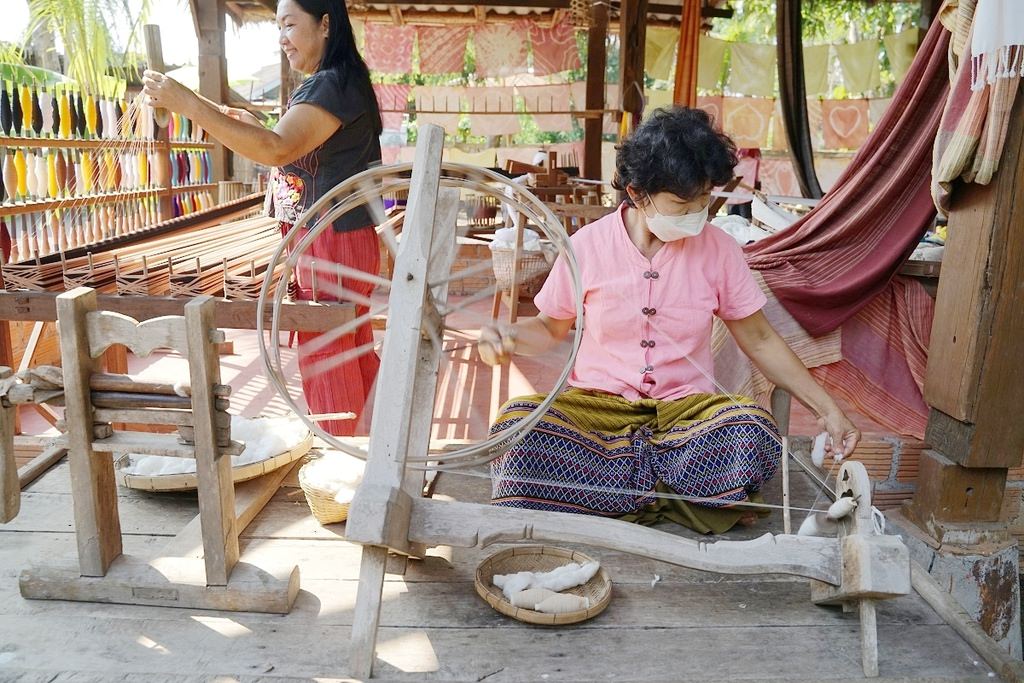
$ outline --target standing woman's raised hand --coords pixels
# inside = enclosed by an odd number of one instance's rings
[[[146,70],[143,74],[143,93],[147,98],[147,103],[156,108],[163,108],[178,113],[187,114],[190,107],[194,106],[198,99],[194,92],[174,79],[156,71]]]

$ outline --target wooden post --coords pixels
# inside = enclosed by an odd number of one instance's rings
[[[279,90],[280,108],[280,114],[283,115],[287,109],[288,102],[292,91],[292,86],[293,72],[286,56],[282,50],[280,57],[280,86]]]
[[[215,103],[225,103],[227,91],[225,47],[225,37],[226,21],[225,0],[205,0],[194,5],[196,24],[198,31],[198,51],[199,93]],[[214,140],[214,147],[211,154],[213,170],[213,183],[227,179],[229,167],[228,149]]]
[[[911,509],[920,521],[996,522],[1008,468],[1019,466],[1024,452],[1024,423],[1017,413],[1017,401],[1024,378],[1024,365],[1020,361],[1020,343],[1024,330],[1024,236],[1020,227],[1024,220],[1024,98],[1016,98],[998,171],[988,187],[969,184],[957,188],[949,218],[949,237],[937,294],[924,395],[932,409],[925,438],[935,451],[922,453],[920,483]],[[984,496],[975,487],[979,479],[992,484]],[[926,467],[939,481],[925,481]]]
[[[588,41],[586,98],[585,105],[587,110],[605,109],[605,74],[607,62],[608,6],[602,2],[595,2],[592,7],[592,24],[588,31]],[[582,173],[583,177],[596,180],[602,179],[602,140],[604,115],[592,118],[588,117],[584,121],[584,152]]]
[[[215,303],[212,297],[198,297],[184,306],[189,362],[198,496],[202,529],[207,585],[225,586],[239,558],[238,533],[236,526],[233,480],[231,470],[231,457],[218,448],[214,386],[220,384],[219,361],[215,344],[210,337],[215,330],[213,322]]]
[[[93,449],[92,408],[90,398],[89,377],[93,373],[95,362],[90,353],[86,320],[89,313],[96,310],[96,291],[86,288],[79,288],[57,296],[58,326],[63,367],[69,463],[80,571],[83,576],[101,577],[105,575],[110,565],[122,552],[121,532],[117,506],[116,484],[112,459],[105,454],[97,454]]]
[[[148,24],[144,26],[144,38],[149,69],[163,74],[166,70],[163,58],[161,36],[159,26],[152,24]],[[154,116],[157,126],[164,128],[168,127],[169,119],[169,112],[163,108],[154,108]]]
[[[436,125],[426,125],[420,129],[402,244],[395,265],[395,275],[389,301],[393,309],[389,317],[388,342],[383,351],[379,384],[390,388],[392,393],[378,392],[364,480],[352,502],[346,528],[346,539],[364,544],[350,650],[350,673],[359,679],[371,676],[387,550],[410,551],[409,526],[413,499],[419,497],[419,491],[409,491],[405,462],[410,449],[425,456],[427,442],[417,422],[428,421],[436,381],[440,348],[423,339],[422,325],[430,326],[438,314],[429,302],[429,281],[443,276],[444,257],[432,255],[454,252],[455,221],[445,222],[457,204],[457,194],[438,190],[444,130]],[[407,397],[398,406],[392,402],[395,395]]]
[[[648,4],[647,0],[623,0],[620,9],[620,30],[621,52],[620,57],[621,71],[622,103],[624,115],[632,114],[638,117],[643,113],[644,86],[644,68],[647,8]]]
[[[11,333],[11,324],[9,320],[0,320],[0,367],[7,367],[12,369],[16,367],[13,355],[13,343]],[[18,409],[15,405],[13,420],[13,434],[20,434],[20,417],[18,413]]]
[[[6,524],[15,518],[20,510],[20,485],[14,449],[14,416],[16,412],[16,405],[4,405],[0,397],[0,523]],[[0,367],[0,380],[10,378],[13,373],[9,367]]]
[[[673,103],[689,107],[695,107],[697,94],[697,75],[699,52],[699,41],[701,22],[701,9],[697,0],[683,0],[681,20],[676,65]]]
[[[169,190],[157,196],[157,212],[159,222],[173,218],[171,197],[169,191],[171,184],[171,167],[170,158],[171,150],[169,140],[168,114],[166,110],[160,109],[154,112],[156,123],[156,142],[154,160],[152,171],[152,180],[157,187]],[[145,38],[149,68],[161,72],[165,71],[159,25],[145,25]],[[116,356],[112,353],[107,356],[108,361],[116,362]],[[112,369],[111,372],[120,372]]]

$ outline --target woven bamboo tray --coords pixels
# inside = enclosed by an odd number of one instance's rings
[[[128,474],[123,470],[129,465],[129,456],[125,454],[116,460],[114,466],[118,483],[128,488],[151,491],[181,491],[197,489],[197,476],[195,472],[163,475],[138,475]],[[235,484],[259,477],[295,461],[307,454],[313,443],[313,434],[308,432],[304,439],[289,450],[266,459],[232,468],[232,477]]]
[[[595,616],[606,608],[611,598],[611,582],[603,566],[598,571],[587,583],[562,592],[589,598],[591,605],[588,609],[559,614],[551,614],[514,606],[507,600],[501,590],[492,584],[492,577],[496,574],[506,574],[524,571],[546,572],[572,562],[583,563],[595,561],[584,553],[551,546],[514,546],[501,551],[485,559],[478,567],[475,574],[475,585],[477,593],[492,607],[499,612],[523,622],[540,625],[562,625],[582,622]]]

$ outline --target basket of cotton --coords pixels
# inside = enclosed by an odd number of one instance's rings
[[[329,452],[319,457],[311,460],[300,468],[298,475],[298,481],[313,515],[321,525],[346,521],[350,503],[358,486],[362,479],[365,462],[359,459],[340,452]]]
[[[539,291],[558,251],[541,242],[537,233],[529,229],[524,229],[523,244],[519,259],[519,269],[515,275],[518,279],[521,295],[532,297]],[[489,245],[492,255],[492,263],[498,289],[502,291],[510,290],[514,280],[516,228],[503,228],[495,231],[495,238]]]
[[[231,416],[231,435],[233,440],[243,443],[245,447],[241,454],[231,456],[233,481],[237,483],[258,477],[294,462],[309,452],[314,438],[302,420],[292,417],[264,417],[250,418]],[[119,484],[128,488],[151,491],[181,491],[197,489],[196,460],[188,458],[132,453],[119,457],[115,463],[115,474]]]
[[[498,612],[527,623],[543,625],[560,625],[582,622],[595,616],[606,608],[611,598],[611,582],[605,570],[594,560],[582,552],[549,546],[514,546],[501,551],[484,560],[476,569],[475,586],[478,594]]]

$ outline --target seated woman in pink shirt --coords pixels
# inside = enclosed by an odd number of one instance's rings
[[[772,416],[749,398],[718,393],[712,378],[711,330],[714,316],[721,318],[741,348],[771,382],[785,389],[815,413],[838,453],[849,454],[857,444],[859,432],[769,324],[761,310],[766,301],[734,239],[706,221],[711,188],[729,181],[736,161],[735,146],[700,109],[657,109],[617,150],[615,187],[626,192],[626,200],[615,212],[580,229],[571,239],[581,274],[585,321],[582,342],[568,386],[526,438],[492,463],[493,505],[621,517],[646,522],[669,518],[703,533],[721,533],[739,522],[752,523],[757,516],[741,503],[760,500],[759,491],[780,462],[780,437]],[[568,266],[559,258],[535,301],[540,315],[511,324],[484,328],[479,351],[488,364],[506,362],[512,354],[535,355],[545,352],[567,336],[575,318],[574,293]],[[531,412],[545,396],[518,397],[504,404],[491,433],[506,430]],[[674,499],[654,496],[658,492],[681,494]]]

